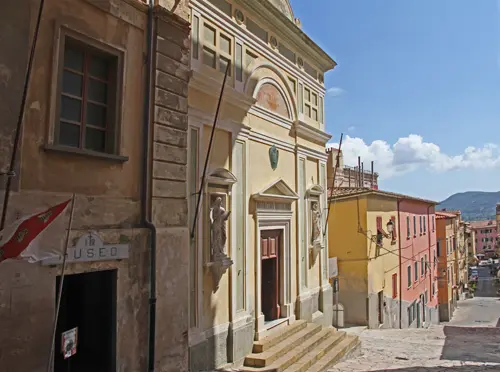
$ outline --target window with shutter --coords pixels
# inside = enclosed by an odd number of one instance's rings
[[[395,216],[391,216],[391,221],[393,222],[393,226],[392,239],[394,242],[397,238],[397,235],[396,220]]]

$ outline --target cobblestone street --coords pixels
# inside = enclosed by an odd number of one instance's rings
[[[426,329],[382,330],[369,330],[361,331],[362,348],[360,355],[336,365],[330,372],[359,372],[392,371],[419,372],[453,372],[500,371],[500,330],[498,326],[500,313],[500,302],[497,297],[478,297],[459,302],[459,307],[454,314],[452,321]],[[490,287],[489,278],[482,278],[479,285],[484,288]],[[352,332],[358,331],[354,328]]]

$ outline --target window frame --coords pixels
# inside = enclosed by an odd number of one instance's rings
[[[48,126],[48,135],[44,147],[46,151],[90,156],[122,163],[128,161],[129,157],[120,155],[121,149],[121,136],[123,124],[123,116],[122,112],[124,99],[125,61],[125,50],[105,42],[91,38],[57,22],[56,27],[52,67],[51,92]],[[114,67],[114,80],[108,84],[113,88],[113,100],[108,102],[109,111],[113,118],[111,123],[107,121],[106,151],[102,152],[85,148],[84,143],[80,142],[80,147],[68,146],[60,143],[60,116],[62,87],[64,64],[65,47],[67,39],[84,49],[89,50],[113,59]]]
[[[410,239],[411,237],[411,220],[409,215],[406,216],[407,228],[407,239]]]
[[[397,277],[397,273],[393,273],[395,274],[392,274],[392,297],[393,299],[397,298],[398,294],[398,288],[397,283],[398,285]]]
[[[222,30],[213,23],[203,17],[200,17],[200,24],[199,31],[200,35],[199,46],[201,50],[199,57],[202,66],[211,70],[214,70],[223,74],[225,72],[220,70],[222,58],[228,60],[230,65],[228,72],[228,78],[233,79],[235,74],[233,73],[235,52],[235,40],[234,36],[224,30]],[[205,63],[205,59],[204,50],[207,49],[215,54],[215,67]],[[215,44],[209,44],[205,38],[205,29],[207,26],[214,31]],[[229,39],[230,52],[228,53],[221,49],[221,38],[223,37]]]
[[[407,267],[407,288],[411,288],[413,283],[412,271],[412,267],[410,263]]]
[[[319,94],[311,88],[305,85],[304,84],[303,89],[304,90],[303,95],[304,115],[315,122],[319,122]],[[316,112],[316,118],[313,118],[312,114],[314,109]],[[316,103],[314,104],[312,97],[316,95]],[[306,108],[309,107],[310,113],[310,115],[307,115],[307,113]],[[306,92],[309,92],[309,101],[307,98]]]
[[[412,236],[416,237],[417,233],[417,220],[415,215],[413,215],[413,225],[414,235]]]
[[[120,128],[122,123],[121,112],[121,103],[123,95],[123,52],[104,43],[92,40],[84,36],[61,27],[59,42],[59,51],[57,55],[56,85],[54,97],[55,101],[54,110],[51,120],[54,130],[53,144],[56,146],[82,152],[96,153],[106,155],[118,155],[120,146],[119,141]],[[106,113],[112,117],[106,120],[104,131],[105,133],[105,147],[103,151],[89,149],[85,147],[85,132],[87,125],[84,112],[87,107],[83,104],[88,100],[87,93],[82,86],[81,107],[82,117],[83,121],[79,125],[80,135],[79,139],[80,143],[79,147],[70,146],[61,143],[60,139],[61,117],[61,97],[65,94],[62,90],[63,76],[64,70],[70,70],[65,68],[65,51],[68,44],[72,45],[87,56],[89,53],[111,59],[114,66],[112,67],[113,71],[108,78],[107,85],[109,91],[107,95]],[[83,80],[90,78],[84,70],[81,75]],[[63,120],[67,122],[72,122],[69,120]]]
[[[415,260],[414,263],[414,280],[416,283],[419,279],[418,270],[418,264],[419,262]]]

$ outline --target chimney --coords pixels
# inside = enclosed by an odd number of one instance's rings
[[[371,161],[371,182],[370,180],[371,187],[373,190],[374,182],[374,161]]]
[[[357,187],[360,187],[360,178],[361,164],[361,160],[360,156],[358,156],[358,160],[357,175],[356,173],[357,179]]]

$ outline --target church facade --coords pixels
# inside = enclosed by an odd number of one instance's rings
[[[252,348],[253,341],[261,339],[273,329],[302,319],[326,326],[332,325],[332,288],[328,281],[328,242],[325,229],[327,202],[327,155],[324,148],[331,136],[325,132],[324,101],[324,73],[334,68],[336,63],[303,32],[287,0],[192,0],[191,5],[191,75],[188,96],[188,207],[191,236],[189,250],[189,357],[191,370],[196,371],[231,364],[240,364]],[[226,68],[228,72],[218,121],[211,141],[215,113]]]

